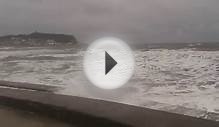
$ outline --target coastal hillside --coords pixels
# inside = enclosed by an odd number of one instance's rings
[[[76,44],[77,42],[76,38],[72,35],[60,34],[48,33],[32,32],[34,33],[26,34],[13,35],[1,36],[0,39],[0,45],[5,46],[47,46],[52,45],[50,46],[59,45],[69,45]]]

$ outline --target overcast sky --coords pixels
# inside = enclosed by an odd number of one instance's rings
[[[174,42],[215,41],[219,40],[219,0],[0,0],[0,35],[25,33],[29,33],[34,31],[45,32],[61,33],[74,34],[78,40],[89,43],[90,40],[100,36],[117,36],[136,43],[145,42]]]

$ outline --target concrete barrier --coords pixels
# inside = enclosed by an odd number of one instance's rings
[[[112,102],[100,100],[78,97],[74,96],[60,95],[49,92],[33,90],[21,89],[0,88],[0,103],[5,105],[12,106],[16,108],[21,108],[25,110],[37,112],[46,115],[63,120],[69,122],[76,123],[82,126],[97,126],[108,127],[123,126],[146,127],[219,127],[219,122],[215,121],[208,120],[177,114],[154,110],[135,106]]]

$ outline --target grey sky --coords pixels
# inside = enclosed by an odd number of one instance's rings
[[[74,34],[79,41],[87,42],[99,36],[115,35],[126,39],[133,42],[168,42],[211,41],[215,41],[219,40],[219,0],[0,0],[0,35],[24,33],[29,33],[34,31],[45,32],[63,33]]]

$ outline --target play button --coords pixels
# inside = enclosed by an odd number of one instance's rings
[[[105,76],[117,63],[105,50]]]
[[[131,77],[133,73],[134,67],[134,60],[132,52],[129,46],[123,41],[119,39],[115,38],[103,38],[95,41],[89,46],[84,56],[84,70],[85,74],[91,83],[96,86],[100,88],[107,89],[113,89],[118,88],[127,83],[127,82]]]

